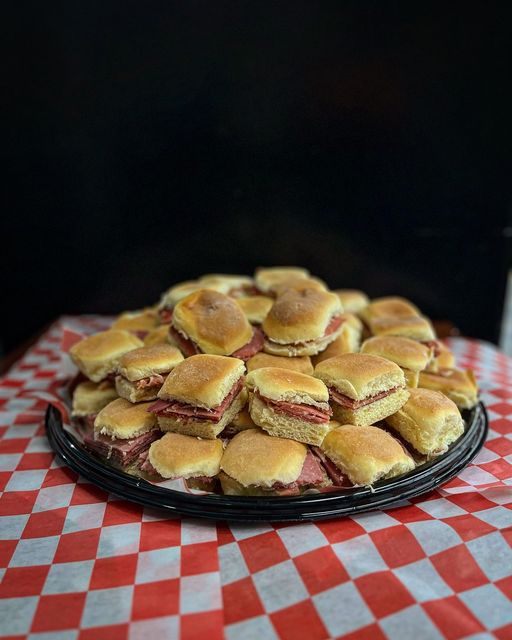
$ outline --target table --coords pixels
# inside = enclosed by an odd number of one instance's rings
[[[0,383],[0,637],[65,640],[162,638],[250,640],[322,638],[512,638],[512,361],[490,344],[461,338],[450,340],[460,365],[476,370],[490,417],[489,439],[474,463],[443,488],[389,510],[323,522],[285,525],[221,523],[175,518],[109,496],[62,465],[50,449],[44,434],[43,418],[52,383],[70,372],[68,357],[60,351],[63,333],[97,331],[108,325],[106,319],[96,316],[61,317],[7,374]]]

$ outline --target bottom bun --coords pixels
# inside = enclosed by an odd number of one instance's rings
[[[333,418],[342,424],[350,424],[358,426],[369,426],[397,412],[406,402],[409,396],[409,392],[405,389],[401,388],[387,396],[357,409],[349,409],[341,406],[335,402],[332,403],[333,413]]]
[[[250,485],[246,487],[227,474],[223,471],[221,471],[218,476],[224,495],[245,496],[276,496],[280,495],[279,492],[268,488],[263,488],[256,485]],[[297,489],[297,495],[301,492]]]

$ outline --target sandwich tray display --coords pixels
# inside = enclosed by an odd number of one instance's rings
[[[463,411],[465,426],[464,434],[444,454],[429,461],[403,476],[379,481],[372,488],[360,487],[348,488],[326,493],[314,493],[288,497],[258,497],[224,496],[213,494],[196,495],[159,486],[116,469],[87,451],[72,432],[64,429],[61,413],[53,406],[49,406],[46,415],[46,431],[50,444],[66,465],[97,486],[117,496],[142,505],[166,510],[170,513],[220,520],[259,521],[299,521],[331,518],[401,505],[403,501],[427,493],[444,484],[459,474],[479,452],[485,441],[488,429],[488,420],[484,405],[480,402],[473,409]]]

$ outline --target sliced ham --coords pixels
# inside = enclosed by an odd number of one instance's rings
[[[324,482],[325,480],[325,474],[317,458],[308,450],[300,475],[295,482],[285,485],[281,483],[275,483],[272,486],[272,490],[298,490],[306,486],[315,486]]]
[[[367,405],[388,396],[397,390],[400,387],[396,387],[379,393],[361,400],[355,400],[341,393],[331,386],[329,389],[330,396],[333,401],[345,408],[354,410]]]
[[[231,354],[231,357],[239,358],[246,361],[257,353],[261,351],[263,347],[264,341],[264,336],[261,330],[257,328],[254,328],[253,335],[250,341],[245,345],[236,351]]]
[[[196,354],[201,353],[200,349],[197,346],[193,341],[188,338],[184,336],[171,325],[169,329],[169,334],[176,343],[178,347],[186,357],[189,357]]]
[[[317,342],[322,340],[336,331],[345,320],[340,316],[335,316],[331,318],[331,319],[325,330],[323,335],[315,339],[307,341],[292,343],[298,346],[306,346]],[[276,342],[266,336],[264,336],[271,342]],[[280,344],[279,342],[274,344]]]
[[[171,401],[157,400],[149,409],[149,411],[163,417],[170,416],[181,419],[187,419],[191,418],[195,419],[206,420],[216,423],[220,421],[224,413],[231,404],[242,389],[244,381],[243,377],[241,377],[224,399],[222,403],[211,409],[208,409],[172,400]]]
[[[352,487],[353,485],[345,474],[337,467],[333,461],[329,459],[319,447],[314,446],[312,448],[315,455],[319,458],[329,477],[335,486],[340,487]]]
[[[330,407],[327,409],[321,409],[312,405],[291,403],[284,401],[277,401],[261,396],[257,391],[256,395],[271,408],[275,411],[283,414],[298,418],[302,420],[316,424],[321,424],[329,422],[330,417],[332,414]]]
[[[155,387],[161,387],[164,382],[164,377],[159,374],[153,374],[153,375],[139,380],[135,383],[137,389],[141,389]]]
[[[172,320],[173,313],[173,309],[171,309],[163,308],[158,311],[158,313],[161,324],[170,324]]]
[[[438,340],[424,340],[426,341],[421,341],[421,345],[422,344],[433,350],[433,355],[434,357],[438,357],[440,355],[441,351],[440,344]]]
[[[84,438],[84,445],[102,457],[124,467],[128,466],[135,462],[143,451],[149,448],[152,442],[153,442],[162,436],[160,430],[154,429],[143,434],[135,438],[125,440],[119,439],[113,439],[109,436],[89,432]]]

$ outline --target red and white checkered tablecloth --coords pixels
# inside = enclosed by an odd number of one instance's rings
[[[109,496],[61,465],[51,451],[43,432],[44,401],[39,398],[68,366],[59,348],[64,326],[82,332],[105,328],[105,319],[94,317],[64,318],[57,322],[0,383],[0,637],[41,639],[199,638],[238,640],[356,638],[361,639],[512,638],[512,361],[488,344],[458,338],[450,343],[461,366],[472,367],[478,376],[491,424],[488,442],[473,464],[443,488],[392,509],[323,522],[285,525],[220,523],[174,518]]]

